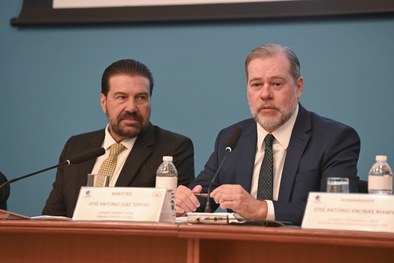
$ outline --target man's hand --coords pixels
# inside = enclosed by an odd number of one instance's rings
[[[268,211],[267,203],[263,200],[257,200],[246,191],[242,186],[238,185],[228,185],[222,185],[215,189],[210,195],[216,203],[220,204],[220,207],[226,209],[230,209],[246,219],[265,220],[267,216],[267,209]]]
[[[200,193],[202,189],[202,186],[200,185],[195,186],[192,190],[182,185],[180,185],[176,190],[176,195],[175,193],[176,201],[176,214],[177,216],[181,216],[188,212],[194,212],[200,205],[199,201],[195,195],[195,193]]]

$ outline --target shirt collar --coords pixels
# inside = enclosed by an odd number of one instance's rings
[[[115,143],[117,143],[109,132],[109,125],[108,123],[105,129],[105,136],[104,141],[102,145],[107,151],[111,145]],[[133,138],[127,139],[120,142],[128,149],[131,149],[137,137],[135,137]]]
[[[286,122],[274,131],[272,133],[274,136],[276,140],[273,142],[277,141],[286,151],[289,144],[293,128],[298,114],[299,109],[299,105],[298,103],[295,111],[288,121]],[[260,124],[256,122],[257,124],[257,144],[258,150],[262,150],[264,138],[268,133]]]

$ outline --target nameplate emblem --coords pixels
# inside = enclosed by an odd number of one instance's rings
[[[350,230],[372,231],[379,232],[394,232],[394,196],[375,195],[365,194],[322,193],[320,192],[310,192],[308,198],[307,204],[302,224],[302,228],[317,229]]]
[[[174,222],[171,210],[169,195],[166,189],[162,188],[144,188],[122,187],[81,187],[75,210],[73,216],[73,220],[111,221],[129,221],[152,222]]]

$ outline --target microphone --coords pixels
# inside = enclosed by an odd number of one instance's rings
[[[223,164],[226,159],[228,154],[233,151],[237,144],[239,139],[242,132],[242,130],[240,127],[236,127],[232,132],[227,142],[225,150],[225,154],[209,185],[207,193],[207,200],[204,211],[209,213],[211,212],[210,203],[210,195],[212,188],[213,185]]]
[[[77,154],[73,156],[68,160],[65,161],[66,165],[73,164],[78,164],[86,161],[100,156],[104,154],[105,154],[106,150],[102,147],[101,148],[97,148],[93,149]]]
[[[105,153],[105,149],[101,147],[102,148],[97,148],[93,149],[77,154],[73,156],[69,159],[63,162],[58,164],[38,171],[19,177],[7,181],[0,185],[0,190],[5,186],[17,181],[49,170],[60,167],[67,166],[71,164],[78,164],[91,159],[95,158],[104,154]]]

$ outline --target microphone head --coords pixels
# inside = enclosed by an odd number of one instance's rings
[[[104,148],[100,147],[102,148],[97,148],[89,150],[85,152],[80,153],[73,156],[68,160],[70,164],[78,164],[83,162],[97,157],[102,155],[106,152]]]
[[[242,129],[240,127],[236,127],[232,132],[227,142],[226,150],[229,150],[230,152],[235,148],[237,144],[239,139],[242,132]]]

